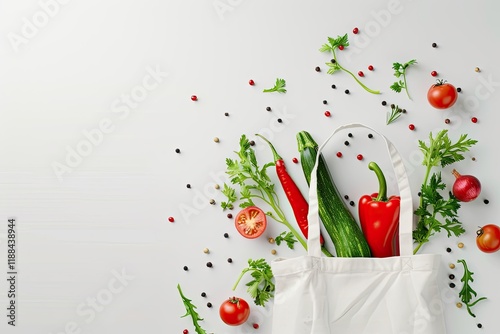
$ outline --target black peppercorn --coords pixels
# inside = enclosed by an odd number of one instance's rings
[[[278,123],[282,123],[283,122],[281,118],[279,118],[277,119]]]
[[[255,141],[252,140],[248,143],[252,146],[256,145],[255,144]]]
[[[446,250],[449,254],[452,250],[452,249],[448,247],[447,249],[446,247]]]
[[[213,265],[211,262],[207,262],[206,265],[206,266],[210,268],[214,266]]]
[[[450,123],[450,119],[446,118],[448,119],[445,119],[445,123],[448,124]]]
[[[382,103],[382,106],[386,106],[387,104],[387,102],[386,101],[382,101],[381,105]]]
[[[347,146],[350,144],[348,143],[350,142],[346,141],[343,143]]]
[[[352,207],[353,205],[354,207],[355,203],[354,201],[350,201],[349,203]]]
[[[461,92],[463,90],[459,87],[455,90],[457,90],[457,92]]]
[[[436,43],[432,43],[432,47],[435,48],[437,47],[437,44]]]
[[[207,305],[208,308],[211,308],[212,307],[212,303],[208,302]]]
[[[315,69],[316,72],[320,72],[321,70],[319,66],[318,65]]]
[[[180,153],[180,149],[178,148],[176,148],[175,151],[176,153]]]
[[[186,185],[187,188],[191,188],[191,185],[189,184]]]
[[[272,110],[271,107],[267,106],[269,107],[266,107],[266,111],[271,111]]]
[[[336,60],[335,59],[331,59],[331,63],[334,64],[336,63]]]
[[[352,133],[348,133],[348,137],[352,138],[353,136],[353,134]]]
[[[332,89],[336,89],[336,85],[334,84],[332,84],[331,87]]]
[[[368,134],[368,138],[371,138],[369,139],[373,138],[373,136],[370,132],[370,134]]]
[[[480,323],[478,323],[477,326],[478,328],[482,328],[482,324]]]
[[[228,213],[227,216],[227,218],[231,219],[233,216],[231,213]]]
[[[327,105],[326,104],[328,103],[327,100],[323,100],[323,104]]]
[[[228,233],[224,233],[223,237],[224,235],[224,238],[229,238],[229,234]]]
[[[421,196],[421,192],[418,192],[418,196],[420,197]]]
[[[230,113],[226,112],[224,114],[226,117],[230,115],[228,114]]]
[[[345,91],[345,94],[350,94],[350,92],[347,88]]]
[[[186,266],[183,267],[184,271],[188,271],[189,268]]]
[[[453,280],[455,277],[455,275],[454,274],[450,274],[449,277],[449,279]]]
[[[450,288],[455,288],[455,284],[453,282],[449,284]]]
[[[204,292],[202,292],[201,295],[202,297],[206,297],[206,293]]]
[[[349,196],[348,195],[344,195],[344,197],[347,201],[349,198]]]
[[[233,262],[232,258],[228,258],[227,261],[228,263],[232,263]]]
[[[488,199],[484,199],[483,202],[485,204],[489,204],[489,200]]]
[[[401,111],[402,113],[406,113],[406,109],[402,109]]]

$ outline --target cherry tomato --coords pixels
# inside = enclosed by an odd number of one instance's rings
[[[253,239],[261,236],[264,232],[267,226],[267,218],[265,213],[259,208],[254,206],[250,206],[240,211],[237,215],[235,219],[235,224],[236,228],[240,234],[246,238]]]
[[[236,326],[241,325],[246,322],[249,317],[250,313],[250,309],[249,305],[245,300],[241,298],[232,297],[222,303],[219,309],[219,313],[222,321],[228,325],[232,326]]]
[[[480,250],[486,253],[492,253],[498,251],[500,248],[500,227],[493,224],[489,224],[482,227],[477,231],[476,244]]]
[[[458,97],[458,94],[455,87],[451,84],[447,83],[443,80],[438,80],[436,84],[432,85],[428,91],[427,98],[430,104],[434,107],[438,109],[445,109],[449,108],[454,105]]]

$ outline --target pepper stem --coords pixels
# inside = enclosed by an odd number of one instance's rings
[[[387,186],[385,177],[382,171],[378,165],[374,162],[372,161],[368,164],[368,168],[373,171],[376,175],[378,179],[379,185],[379,190],[378,195],[375,201],[387,201]]]
[[[282,160],[282,158],[277,152],[271,142],[261,135],[260,134],[256,134],[256,136],[260,137],[262,139],[267,143],[268,143],[271,149],[273,154],[274,160],[276,163],[278,160]]]

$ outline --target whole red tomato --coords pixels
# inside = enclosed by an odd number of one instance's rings
[[[236,326],[241,325],[246,322],[249,317],[250,313],[250,308],[248,303],[244,299],[235,297],[232,297],[222,303],[219,309],[219,313],[222,321],[228,325],[232,326]]]
[[[500,227],[491,223],[480,228],[477,232],[476,242],[479,249],[484,252],[489,253],[497,252],[500,248]]]
[[[458,94],[456,88],[451,84],[447,83],[443,80],[438,80],[436,84],[432,85],[429,89],[427,94],[427,98],[429,102],[434,108],[441,109],[445,109],[449,108],[454,105],[458,98]]]
[[[265,213],[259,208],[254,206],[250,206],[240,211],[237,215],[235,219],[235,226],[239,233],[246,238],[253,239],[261,236],[264,232],[267,226],[267,217]]]

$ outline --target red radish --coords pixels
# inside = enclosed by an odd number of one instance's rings
[[[477,198],[481,191],[481,184],[479,180],[475,177],[471,175],[461,175],[454,169],[452,172],[456,179],[453,185],[453,195],[459,200],[463,202],[468,202],[473,200]]]

